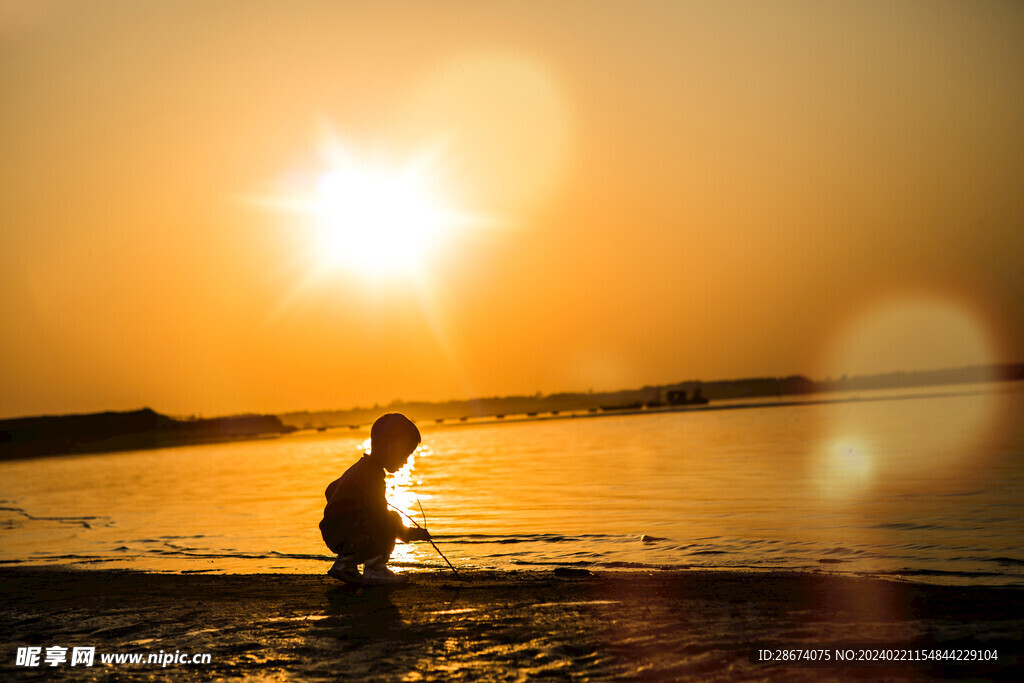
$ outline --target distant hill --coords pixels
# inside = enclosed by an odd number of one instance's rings
[[[209,419],[177,420],[146,409],[130,412],[111,412],[77,415],[30,417],[0,421],[0,460],[34,457],[50,455],[154,448],[283,434],[291,432],[295,428],[284,425],[278,417],[271,415],[247,415]]]

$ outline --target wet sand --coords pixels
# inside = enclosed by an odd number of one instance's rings
[[[1024,589],[939,586],[826,574],[693,571],[669,572],[602,572],[587,576],[563,576],[552,572],[416,572],[412,586],[352,589],[323,576],[288,574],[232,575],[173,574],[29,567],[0,569],[4,598],[0,613],[4,644],[0,672],[4,680],[63,676],[77,680],[131,680],[263,678],[289,680],[841,680],[1016,679],[1021,667]],[[998,652],[998,661],[870,665],[859,663],[824,667],[794,667],[756,662],[759,649],[858,648],[867,643],[890,649],[977,649]],[[16,650],[26,646],[46,647],[96,647],[95,665],[17,666]],[[210,654],[209,664],[101,664],[101,653],[157,653]]]

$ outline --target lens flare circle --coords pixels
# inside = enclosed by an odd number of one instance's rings
[[[936,294],[894,296],[864,308],[848,318],[832,349],[828,372],[853,375],[916,370],[926,370],[985,365],[995,362],[997,355],[988,329],[981,315],[965,302]]]
[[[829,372],[862,375],[967,368],[980,384],[890,390],[891,405],[871,403],[847,411],[833,424],[826,424],[820,459],[823,491],[833,498],[853,498],[882,491],[903,494],[937,488],[981,470],[976,445],[989,435],[1000,412],[999,396],[984,384],[992,378],[988,368],[1000,359],[991,329],[980,309],[964,299],[937,293],[892,295],[849,316],[830,353]]]

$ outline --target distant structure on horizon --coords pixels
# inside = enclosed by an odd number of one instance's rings
[[[699,384],[694,390],[693,396],[689,398],[686,390],[675,390],[667,392],[667,401],[670,406],[705,405],[710,401],[702,393],[702,389]]]
[[[499,416],[568,413],[576,411],[598,412],[636,410],[664,407],[700,406],[712,401],[764,398],[861,390],[1019,380],[1024,379],[1024,363],[915,372],[902,372],[815,381],[800,375],[778,378],[754,378],[706,382],[696,380],[611,392],[563,393],[544,395],[495,397],[443,402],[414,402],[396,401],[385,407],[359,408],[336,411],[305,411],[280,414],[283,423],[301,429],[316,429],[370,423],[384,411],[399,410],[414,420],[441,424],[449,420],[465,422],[472,418],[495,418]]]

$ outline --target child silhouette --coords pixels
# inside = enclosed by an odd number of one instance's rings
[[[398,413],[388,413],[377,419],[371,429],[371,450],[326,488],[327,503],[319,526],[326,546],[339,557],[327,573],[334,578],[349,583],[368,585],[407,583],[409,577],[391,571],[386,565],[398,539],[406,542],[431,539],[426,529],[405,527],[397,513],[388,510],[385,495],[385,470],[393,473],[402,467],[421,441],[419,430],[408,418]],[[357,569],[360,564],[364,565],[363,574]]]

